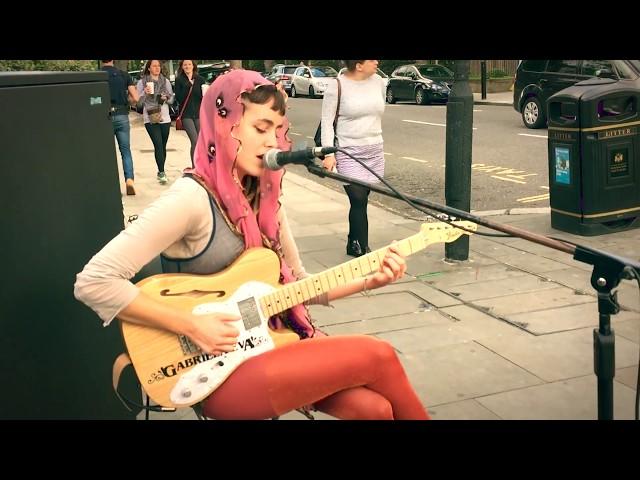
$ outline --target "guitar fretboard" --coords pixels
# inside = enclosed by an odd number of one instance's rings
[[[331,290],[336,287],[344,285],[356,278],[361,277],[379,269],[380,265],[383,260],[388,247],[384,247],[320,273],[286,285],[269,294],[259,298],[260,305],[266,316],[270,317]],[[396,243],[396,247],[404,256],[408,256],[427,247],[422,233],[418,233]]]

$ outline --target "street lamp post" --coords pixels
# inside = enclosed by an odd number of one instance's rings
[[[487,77],[486,60],[482,60],[481,63],[481,97],[484,101],[487,97]]]
[[[470,212],[471,167],[472,153],[473,97],[469,83],[470,60],[455,60],[454,65],[455,78],[447,105],[446,128],[446,150],[445,193],[446,205],[466,212]],[[445,257],[449,260],[463,261],[468,259],[469,253],[469,235],[462,235],[458,240],[445,244]]]

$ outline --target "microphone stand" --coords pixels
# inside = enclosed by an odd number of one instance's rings
[[[594,371],[597,377],[598,413],[598,420],[613,420],[613,379],[615,375],[615,340],[614,331],[611,327],[610,315],[618,313],[620,309],[617,299],[617,291],[612,294],[612,290],[617,287],[621,279],[640,278],[640,262],[584,246],[563,242],[513,226],[496,222],[473,215],[467,212],[409,195],[402,194],[413,203],[445,214],[450,217],[454,217],[470,221],[488,228],[499,231],[570,254],[576,260],[594,266],[590,283],[597,292],[599,319],[599,328],[593,330],[594,346]],[[340,182],[358,185],[389,197],[404,200],[400,195],[386,188],[337,173],[330,172],[310,160],[305,166],[309,172],[322,178],[327,177]]]

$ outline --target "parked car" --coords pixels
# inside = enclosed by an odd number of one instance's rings
[[[210,64],[198,65],[198,72],[205,80],[207,84],[211,84],[218,76],[227,72],[230,70],[230,62],[217,62]]]
[[[314,99],[316,95],[323,96],[328,84],[330,78],[337,78],[338,73],[335,69],[329,66],[298,66],[293,74],[291,83],[290,96],[295,97],[302,93]]]
[[[290,65],[278,64],[274,65],[271,71],[266,77],[266,78],[274,83],[278,81],[282,82],[283,87],[289,95],[291,88],[291,82],[292,76],[295,71],[298,67],[298,65]]]
[[[385,86],[385,89],[388,84],[389,78],[389,76],[380,69],[378,67],[377,72],[377,74],[382,77]],[[347,70],[346,68],[342,68],[339,72],[339,75],[343,75]]]
[[[523,60],[517,68],[515,78],[513,104],[514,109],[520,113],[525,126],[532,129],[541,128],[547,126],[547,100],[552,95],[583,80],[595,77],[604,77],[625,80],[637,80],[640,75],[640,60]]]
[[[423,77],[428,78],[432,80],[439,81],[445,83],[451,90],[454,80],[454,73],[449,69],[443,65],[435,64],[427,64],[423,65],[415,65],[418,71]]]
[[[432,67],[432,65],[404,65],[396,68],[392,73],[388,83],[386,94],[386,99],[388,103],[394,103],[398,100],[413,100],[420,105],[437,102],[447,102],[451,90],[449,86],[445,81],[430,78],[426,75],[427,67]]]

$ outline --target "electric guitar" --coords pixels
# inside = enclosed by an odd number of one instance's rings
[[[141,385],[152,400],[164,407],[185,407],[197,403],[214,391],[242,362],[251,357],[298,340],[298,335],[288,329],[272,330],[268,325],[269,318],[294,306],[379,269],[388,247],[384,247],[304,279],[284,285],[279,284],[280,264],[277,255],[268,248],[253,248],[245,251],[227,269],[212,275],[180,274],[160,274],[149,277],[137,283],[141,291],[158,301],[196,314],[227,313],[239,315],[240,319],[230,323],[240,331],[235,350],[214,356],[203,352],[187,337],[164,330],[123,321],[121,325],[124,342]],[[395,247],[405,256],[415,253],[434,243],[454,241],[466,232],[442,222],[423,223],[419,233],[398,242]],[[452,223],[474,232],[478,227],[473,222],[457,221]]]

